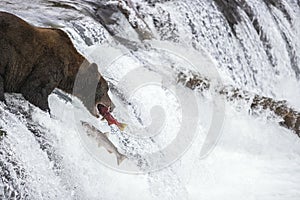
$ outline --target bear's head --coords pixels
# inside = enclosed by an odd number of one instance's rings
[[[104,79],[98,71],[98,66],[94,63],[90,64],[85,62],[80,68],[77,74],[74,84],[73,90],[73,94],[79,98],[83,103],[90,113],[96,117],[100,117],[97,107],[100,104],[106,107],[111,111],[114,109],[114,105],[111,100],[108,94],[109,89],[107,81]]]
[[[99,113],[98,106],[100,104],[105,107],[107,107],[110,112],[113,111],[114,107],[115,107],[110,98],[108,94],[108,91],[109,89],[107,81],[101,76],[100,77],[100,78],[96,88],[95,97],[95,104],[92,109],[94,110],[89,110],[94,116],[99,117]]]

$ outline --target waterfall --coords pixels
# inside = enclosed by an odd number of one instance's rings
[[[70,102],[70,96],[56,91],[49,96],[51,114],[44,112],[30,104],[19,94],[6,94],[7,104],[0,102],[0,199],[150,199],[300,199],[299,187],[300,141],[298,136],[280,125],[280,119],[269,111],[251,116],[247,101],[226,101],[213,90],[197,92],[177,82],[178,74],[192,77],[194,73],[203,78],[202,87],[218,88],[225,85],[282,102],[300,112],[300,0],[173,0],[74,0],[0,0],[0,10],[12,13],[36,26],[62,29],[68,34],[77,50],[91,61],[98,64],[100,72],[109,83],[111,97],[116,105],[114,113],[121,121],[128,122],[128,127],[123,134],[117,129],[90,117],[78,98]],[[119,166],[115,164],[115,157],[103,149],[96,149],[83,139],[84,133],[78,125],[79,119],[86,119],[105,132],[110,132],[109,138],[129,159]],[[183,134],[178,143],[170,144],[177,138],[173,132]],[[143,135],[155,131],[158,126],[161,134]],[[172,151],[161,148],[169,145]]]

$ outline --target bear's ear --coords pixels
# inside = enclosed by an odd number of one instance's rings
[[[93,63],[89,65],[87,70],[87,74],[89,74],[88,77],[91,78],[93,77],[97,79],[100,79],[101,77],[100,73],[99,73],[97,64]]]
[[[88,71],[89,69],[89,72],[96,73],[100,73],[98,72],[98,68],[97,64],[93,63],[89,65],[88,69],[89,67]]]

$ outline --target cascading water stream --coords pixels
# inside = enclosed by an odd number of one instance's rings
[[[196,96],[200,114],[198,126],[198,135],[182,157],[170,165],[158,171],[147,171],[147,167],[155,165],[155,161],[142,156],[145,151],[154,151],[166,142],[173,135],[168,135],[141,141],[128,136],[151,121],[150,108],[156,103],[169,107],[177,107],[177,103],[164,102],[164,98],[172,100],[172,94],[163,89],[156,92],[151,84],[149,93],[133,92],[136,96],[130,96],[128,88],[121,84],[131,71],[141,66],[145,72],[163,77],[163,84],[173,83],[178,73],[182,71],[191,70],[213,79],[206,71],[217,71],[224,85],[230,85],[278,100],[284,99],[292,107],[300,111],[300,3],[296,0],[231,0],[196,1],[141,0],[123,1],[81,0],[77,1],[65,0],[33,0],[28,2],[20,0],[1,0],[0,10],[14,13],[36,26],[59,28],[67,32],[77,49],[84,55],[99,65],[99,70],[110,84],[112,96],[120,109],[114,112],[124,121],[128,118],[135,118],[135,124],[129,124],[128,135],[117,136],[118,131],[110,137],[119,148],[127,153],[133,164],[144,173],[138,175],[116,171],[101,164],[87,151],[78,134],[78,125],[75,113],[84,112],[78,101],[71,103],[55,94],[49,96],[51,116],[34,107],[17,95],[7,95],[8,105],[0,104],[0,128],[6,132],[6,136],[0,135],[0,199],[141,199],[251,199],[298,199],[300,195],[299,188],[300,140],[296,135],[274,123],[270,122],[265,115],[257,117],[249,116],[246,106],[227,103],[223,126],[217,145],[206,159],[200,156],[205,134],[209,128],[212,96],[205,94]],[[213,69],[208,69],[203,66],[189,67],[182,60],[191,52],[208,55],[215,65]],[[166,113],[172,116],[166,122],[173,121],[171,128],[178,128],[176,123],[178,110],[166,109]],[[113,49],[119,57],[112,62],[101,53]],[[179,52],[163,53],[174,47],[185,50],[186,54],[181,54],[182,61],[173,55]],[[147,95],[156,95],[158,100],[147,101]],[[99,127],[109,131],[113,131],[102,123]],[[189,89],[184,88],[185,95],[192,93]],[[165,154],[160,152],[159,156],[164,158]],[[88,118],[86,112],[81,116]],[[109,63],[109,67],[100,63]],[[100,122],[89,119],[96,124]],[[154,46],[157,42],[163,45]],[[108,153],[101,149],[102,154]],[[127,108],[128,113],[122,113]]]

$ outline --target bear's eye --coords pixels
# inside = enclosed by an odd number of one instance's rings
[[[108,84],[105,84],[105,91],[108,91],[109,89]]]
[[[109,87],[108,88],[108,84],[103,78],[102,76],[101,79],[99,83],[102,87],[104,90],[104,91],[108,91]]]
[[[101,98],[107,91],[107,86],[106,88],[107,85],[101,81],[99,81],[97,87],[96,96],[97,98]]]

